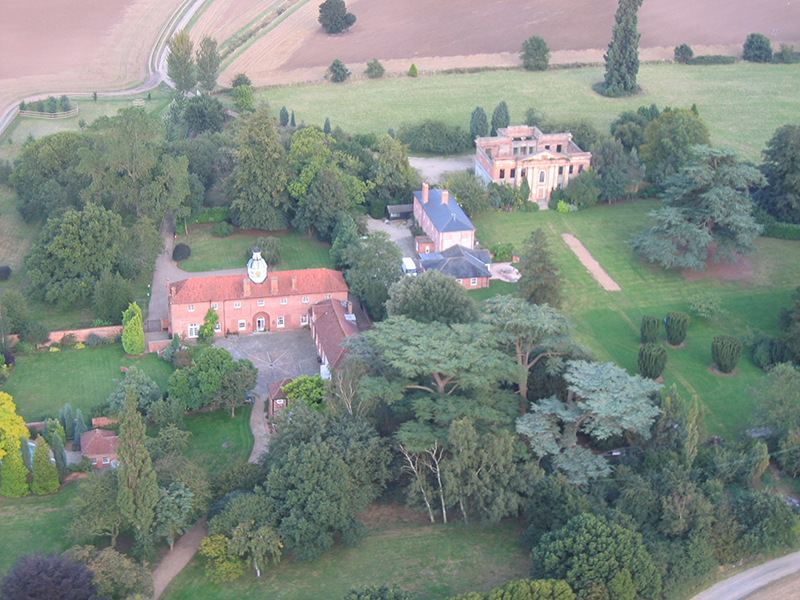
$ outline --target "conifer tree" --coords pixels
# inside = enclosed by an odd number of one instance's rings
[[[122,326],[125,327],[130,321],[134,316],[138,315],[139,318],[142,319],[142,313],[141,309],[136,302],[133,302],[128,305],[128,308],[123,311]]]
[[[66,438],[65,440],[72,439],[74,438],[74,430],[75,422],[71,407],[69,403],[68,403],[63,406],[64,416],[64,420],[63,425],[65,430]]]
[[[136,551],[140,558],[146,557],[152,552],[153,538],[154,509],[159,499],[159,494],[155,471],[152,465],[151,458],[145,442],[145,425],[137,409],[138,405],[134,389],[129,388],[125,401],[125,406],[120,418],[120,429],[117,453],[120,466],[117,471],[119,486],[117,503],[123,516],[134,529],[136,540]]]
[[[291,112],[290,125],[292,127],[296,127],[295,113],[293,109]]]
[[[323,128],[323,132],[327,135],[331,133],[331,126],[329,117],[326,117]]]
[[[145,349],[145,340],[142,321],[140,315],[134,315],[123,329],[122,340],[123,348],[127,355],[136,356],[142,354]]]
[[[470,133],[474,141],[475,137],[484,137],[488,135],[489,131],[489,126],[487,116],[485,111],[482,107],[478,106],[472,112],[470,123]]]
[[[606,62],[605,85],[605,95],[616,96],[635,93],[638,89],[636,80],[639,68],[639,59],[638,50],[640,35],[638,31],[638,10],[642,4],[643,0],[619,0],[619,5],[615,15],[615,24],[612,31],[612,37],[607,53],[603,56]]]
[[[80,408],[76,410],[75,416],[74,437],[73,448],[80,450],[80,441],[81,435],[87,431],[86,423],[85,422]]]
[[[58,433],[54,433],[52,440],[52,444],[51,448],[53,453],[54,460],[59,473],[59,477],[60,481],[63,481],[67,474],[68,470],[66,453],[63,441]]]
[[[286,107],[282,106],[280,110],[279,117],[279,121],[280,125],[286,127],[289,123],[289,113]]]
[[[27,480],[28,470],[25,465],[19,449],[12,444],[11,440],[7,440],[6,448],[6,453],[0,466],[0,494],[8,498],[19,498],[27,495],[30,493]],[[27,439],[23,438],[26,447],[27,449]]]
[[[33,460],[32,479],[31,490],[34,494],[41,495],[49,494],[57,491],[60,485],[58,468],[50,459],[50,448],[41,436],[36,439]]]
[[[491,122],[491,136],[497,135],[497,130],[500,128],[504,128],[510,126],[510,117],[508,107],[506,101],[501,101],[494,109]]]
[[[20,437],[20,448],[21,456],[25,465],[28,470],[32,470],[32,456],[29,443],[29,439],[27,435],[25,435]]]

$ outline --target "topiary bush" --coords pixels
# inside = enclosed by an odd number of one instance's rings
[[[233,234],[235,230],[233,225],[227,222],[223,221],[212,224],[212,235],[216,237],[227,237]]]
[[[43,324],[35,322],[31,322],[26,324],[19,336],[20,341],[36,345],[46,344],[50,338],[50,332]]]
[[[12,272],[12,270],[10,266],[0,266],[0,281],[4,281],[8,280]]]
[[[656,342],[660,333],[661,321],[658,317],[649,315],[643,315],[640,328],[640,338],[642,344],[648,344]]]
[[[690,320],[690,316],[685,313],[675,312],[668,312],[665,322],[666,333],[669,344],[676,346],[682,344],[685,340]]]
[[[178,261],[182,261],[188,259],[191,255],[191,249],[187,244],[183,243],[179,243],[174,247],[172,256],[173,260]]]
[[[741,340],[728,335],[722,335],[713,337],[711,349],[712,358],[719,371],[723,373],[732,373],[740,359],[743,345]]]
[[[665,367],[668,357],[666,349],[661,344],[651,343],[646,343],[639,349],[638,362],[639,370],[642,376],[654,380],[660,377]]]
[[[408,76],[413,77],[417,77],[418,75],[418,69],[414,62],[412,63],[410,67],[408,72]]]

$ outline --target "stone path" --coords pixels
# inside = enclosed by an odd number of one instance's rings
[[[268,451],[269,436],[266,424],[265,405],[265,395],[256,395],[250,418],[250,427],[254,437],[254,444],[248,462],[252,463],[256,463],[262,454]]]
[[[606,291],[621,291],[621,288],[606,272],[580,241],[574,236],[565,232],[561,237],[578,258],[588,271]]]

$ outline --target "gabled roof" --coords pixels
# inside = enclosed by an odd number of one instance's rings
[[[112,431],[99,429],[95,429],[83,433],[80,440],[81,446],[81,454],[85,456],[98,455],[112,455],[116,454],[116,450],[119,440],[118,436]]]
[[[283,387],[294,380],[294,378],[285,378],[278,381],[268,382],[268,394],[269,400],[273,400],[277,398],[286,398],[286,394],[283,390]]]
[[[285,297],[295,295],[307,295],[314,293],[348,292],[348,287],[341,272],[325,268],[308,269],[271,272],[263,284],[252,283],[244,272],[240,275],[203,276],[190,278],[170,284],[171,302],[177,304],[231,300],[238,300],[246,297],[253,298]],[[272,292],[272,278],[277,278],[277,292]],[[296,289],[292,289],[292,281],[296,276]],[[245,296],[245,286],[249,287],[249,295]]]
[[[346,337],[358,333],[358,328],[355,320],[349,320],[341,302],[333,300],[325,300],[312,306],[311,310],[315,331],[328,363],[332,369],[337,367],[346,352],[342,344]]]
[[[472,250],[460,245],[455,245],[439,253],[429,253],[419,254],[420,259],[423,270],[437,270],[444,274],[460,279],[479,277],[491,277],[491,273],[486,265],[491,263],[490,253],[486,250]]]
[[[448,200],[444,205],[442,202],[442,190],[438,189],[430,189],[428,193],[428,202],[423,202],[423,191],[414,192],[414,201],[419,203],[439,232],[468,231],[476,230],[474,226],[470,220],[455,200],[452,195],[448,193]]]

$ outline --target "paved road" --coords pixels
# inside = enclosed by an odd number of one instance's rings
[[[717,584],[695,596],[692,600],[739,600],[769,584],[800,571],[800,552],[796,552],[747,570]]]

